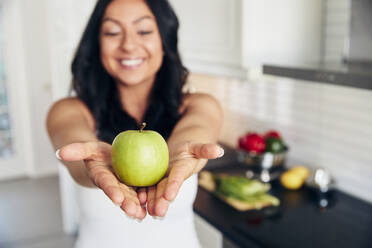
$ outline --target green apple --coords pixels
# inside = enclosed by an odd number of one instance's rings
[[[146,124],[144,122],[140,130],[130,130],[122,132],[116,136],[112,144],[111,158],[113,168],[116,174],[123,183],[130,186],[137,186],[139,187],[155,185],[165,174],[167,170],[169,161],[169,153],[167,144],[163,137],[157,132],[149,130],[143,130]]]

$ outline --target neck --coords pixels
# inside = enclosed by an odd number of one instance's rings
[[[137,85],[126,85],[121,83],[117,83],[120,96],[120,99],[123,109],[139,123],[142,123],[144,116],[150,101],[150,97],[151,91],[154,83],[154,79],[153,81],[144,82]]]

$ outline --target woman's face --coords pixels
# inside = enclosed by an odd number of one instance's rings
[[[135,85],[145,82],[152,83],[154,80],[157,72],[161,66],[163,58],[163,52],[161,39],[155,17],[144,0],[114,0],[108,5],[103,18],[100,33],[100,53],[103,66],[110,75],[121,83],[128,86]]]

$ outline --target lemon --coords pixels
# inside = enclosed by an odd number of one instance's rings
[[[294,190],[298,189],[303,185],[304,181],[303,177],[298,174],[293,172],[290,170],[286,172],[285,172],[281,175],[280,180],[282,184],[285,188]]]
[[[309,169],[304,166],[296,166],[292,168],[291,167],[290,172],[294,173],[303,178],[303,180],[307,180],[306,179],[310,174],[310,173]]]

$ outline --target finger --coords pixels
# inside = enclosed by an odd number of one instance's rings
[[[191,176],[193,171],[193,167],[186,163],[178,163],[180,164],[176,164],[171,168],[170,173],[168,179],[167,185],[163,194],[165,199],[169,201],[173,201],[177,195],[180,188],[185,179],[186,179]]]
[[[133,218],[137,217],[136,216],[137,211],[137,207],[136,205],[130,197],[126,197],[123,202],[122,206],[121,207],[127,215]]]
[[[137,196],[137,192],[131,187],[128,187],[128,186],[124,184],[120,184],[120,186],[124,194],[125,198],[121,207],[128,216],[135,218],[142,219],[146,216],[146,212],[145,208],[140,206],[139,200]]]
[[[147,189],[143,187],[144,188],[139,188],[137,191],[139,201],[141,206],[145,205],[147,200]]]
[[[167,180],[162,180],[156,187],[156,195],[155,206],[154,211],[156,216],[163,217],[164,217],[168,209],[169,205],[169,201],[166,200],[163,196],[165,190],[167,185],[167,181],[169,180],[165,179]]]
[[[147,213],[145,205],[142,205],[141,206],[140,201],[138,197],[138,192],[135,197],[134,201],[136,205],[136,212],[135,217],[140,220],[141,220],[145,217]]]
[[[144,219],[145,218],[147,213],[146,208],[145,206],[140,206],[140,208],[137,208],[136,218],[140,220]]]
[[[166,178],[162,180],[156,185],[156,189],[155,198],[156,199],[163,197],[164,192],[168,181],[168,178]]]
[[[79,161],[88,159],[92,159],[98,161],[106,162],[110,162],[111,152],[111,145],[103,142],[85,142],[81,143],[74,143],[61,147],[56,153],[61,160],[73,162],[74,161]]]
[[[120,183],[120,187],[124,193],[125,197],[132,199],[133,201],[136,205],[140,205],[137,193],[134,189],[135,188],[126,185],[122,183]]]
[[[147,193],[147,210],[150,215],[154,216],[155,214],[154,208],[155,204],[156,188],[155,186],[152,186],[148,188]]]
[[[127,215],[133,218],[139,218],[143,216],[143,211],[139,203],[139,201],[137,197],[137,194],[132,187],[128,187],[128,186],[124,184],[120,184],[120,188],[121,188],[125,198],[121,207]]]
[[[196,143],[194,144],[190,144],[189,147],[189,152],[195,155],[196,158],[205,159],[213,159],[221,157],[224,155],[224,149],[219,146],[215,144],[204,144]]]
[[[90,177],[93,181],[97,187],[101,188],[108,197],[117,205],[121,205],[124,199],[124,195],[119,185],[119,181],[117,179],[107,167],[96,165],[98,166],[92,167],[94,168],[89,168],[91,166],[86,166],[88,167],[88,173]]]
[[[168,210],[169,205],[169,201],[168,201],[162,197],[157,199],[156,198],[155,209],[155,215],[160,217],[164,217],[166,214]]]

